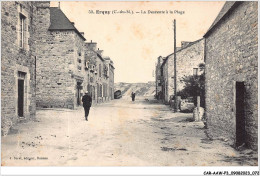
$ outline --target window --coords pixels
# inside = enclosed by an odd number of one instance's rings
[[[101,64],[99,64],[99,77],[101,77],[101,72],[102,72],[101,68]]]
[[[198,68],[193,68],[193,75],[196,76],[198,75]]]
[[[20,39],[19,43],[19,46],[22,48],[24,48],[25,44],[25,23],[26,17],[20,13],[19,18],[20,18],[19,21],[20,25],[19,26],[19,41]]]
[[[100,85],[100,97],[102,97],[102,85]]]

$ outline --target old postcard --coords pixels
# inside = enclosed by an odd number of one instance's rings
[[[221,166],[258,166],[258,1],[188,1],[184,2],[176,1],[116,1],[112,2],[98,1],[1,1],[1,159],[1,166],[82,166],[183,166],[202,167],[198,174],[210,175],[216,173],[224,175],[233,174],[258,175],[257,167],[241,171],[240,167],[230,170]],[[206,166],[214,166],[221,167],[211,170],[202,169]],[[182,173],[189,172],[184,167]]]

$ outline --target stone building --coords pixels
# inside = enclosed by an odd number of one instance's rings
[[[87,89],[90,93],[91,97],[92,95],[93,104],[97,103],[97,92],[98,94],[97,87],[96,78],[97,72],[96,67],[97,69],[96,61],[98,58],[96,50],[97,43],[90,41],[92,42],[86,43],[85,44],[85,65],[86,71],[89,73],[87,74],[88,80],[88,84]]]
[[[155,95],[157,99],[161,99],[162,97],[161,98],[162,94],[162,84],[161,86],[162,82],[161,80],[162,78],[161,72],[162,56],[159,56],[157,59],[156,67],[155,72],[155,84],[156,88],[155,91]]]
[[[35,35],[34,31],[36,27],[35,19],[36,13],[36,6],[35,2],[17,1],[10,1],[8,2],[1,2],[1,123],[1,127],[2,135],[6,135],[11,127],[21,120],[29,120],[34,118],[36,110],[35,101],[35,60],[37,56],[34,44]]]
[[[104,87],[103,82],[104,84],[103,78],[104,80],[103,75],[104,77],[103,73],[104,61],[103,57],[99,54],[97,52],[96,68],[95,72],[96,76],[97,93],[97,103],[100,103],[104,101],[104,93],[103,91]]]
[[[38,107],[47,107],[51,108],[53,107],[68,108],[72,109],[81,104],[81,97],[84,91],[87,87],[87,76],[85,72],[84,54],[85,40],[83,33],[80,33],[74,25],[58,7],[50,7],[49,2],[37,2],[42,5],[37,10],[37,16],[36,20],[39,25],[37,27],[35,31],[36,35],[36,45],[37,49],[36,70],[37,75],[36,80],[37,87],[36,92],[36,103]]]
[[[1,86],[1,91],[2,95],[1,102],[1,130],[3,135],[7,134],[11,126],[22,120],[29,120],[35,118],[36,107],[53,107],[70,108],[72,109],[81,104],[81,98],[84,91],[88,90],[91,92],[94,102],[100,97],[100,101],[109,100],[108,88],[113,92],[114,76],[107,77],[108,74],[113,75],[113,63],[111,59],[108,66],[102,56],[102,51],[95,49],[96,44],[92,44],[88,45],[85,41],[84,33],[79,32],[74,25],[58,7],[50,7],[50,1],[25,2],[13,1],[11,2],[1,2]],[[100,87],[97,87],[99,83]]]
[[[113,100],[114,98],[114,68],[115,70],[113,63],[113,61],[109,58],[111,57],[105,57],[105,62],[107,70],[105,68],[104,73],[105,71],[104,76],[105,74],[108,79],[107,80],[107,90],[106,88],[107,94],[107,100]]]
[[[86,43],[85,42],[86,56],[86,60],[88,65],[89,75],[88,89],[92,96],[93,102],[94,104],[99,103],[113,99],[114,98],[110,96],[114,93],[114,70],[113,61],[108,57],[103,57],[103,50],[99,50],[99,47],[97,50],[97,43],[90,41],[92,42]]]
[[[209,129],[209,133],[214,137],[224,137],[228,139],[237,146],[245,145],[253,149],[257,150],[258,136],[258,82],[257,78],[258,72],[258,40],[257,36],[258,26],[258,2],[249,1],[237,2],[226,2],[219,14],[205,35],[206,45],[206,109],[207,125]]]
[[[176,56],[176,61],[177,83],[177,92],[182,90],[184,87],[184,83],[181,81],[184,76],[198,75],[202,73],[199,69],[199,65],[204,62],[204,56],[205,42],[203,38],[193,42],[182,42],[182,47],[178,48],[177,47]],[[161,66],[162,71],[160,72],[164,75],[162,75],[162,88],[163,98],[166,103],[168,103],[171,95],[174,95],[174,88],[175,90],[174,81],[175,77],[174,76],[174,53],[172,53],[165,58]]]
[[[173,94],[174,91],[172,90],[171,89],[169,94],[169,79],[172,79],[170,75],[174,73],[169,74],[171,73],[168,72],[169,67],[173,67],[174,63],[173,62],[169,62],[167,57],[162,59],[164,60],[163,61],[161,67],[161,80],[162,94],[162,98],[167,105],[169,102],[170,95]]]
[[[111,59],[109,65],[109,85],[110,99],[113,100],[114,98],[114,94],[115,90],[114,85],[114,80],[115,70],[114,63]]]

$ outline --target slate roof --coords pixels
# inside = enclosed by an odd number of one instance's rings
[[[106,56],[108,57],[104,57],[105,60],[111,60],[110,57]]]
[[[216,26],[221,22],[221,21],[228,13],[229,12],[235,7],[242,2],[234,1],[227,1],[224,5],[216,18],[208,30],[204,36],[205,38],[215,27]]]
[[[84,41],[86,40],[83,35],[79,32],[62,11],[62,10],[57,7],[50,7],[50,20],[51,24],[49,28],[49,30],[72,30],[76,32]]]
[[[94,51],[101,60],[104,61],[104,59],[98,52]]]

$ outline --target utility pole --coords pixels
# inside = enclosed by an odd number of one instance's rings
[[[178,105],[177,90],[177,72],[176,65],[177,67],[176,60],[176,19],[174,19],[174,91],[175,99],[174,103],[175,101],[174,106],[174,110],[176,113],[178,109]]]

